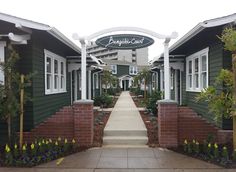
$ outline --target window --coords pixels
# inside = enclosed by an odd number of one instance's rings
[[[111,65],[111,68],[112,74],[117,74],[117,65]]]
[[[4,50],[5,45],[6,47],[6,43],[2,41],[0,41],[0,64],[3,64],[4,62],[5,55]],[[4,85],[5,79],[4,72],[2,68],[1,67],[0,65],[0,85]]]
[[[129,73],[132,75],[136,75],[138,72],[137,66],[130,66],[129,69]]]
[[[186,81],[187,85],[186,90],[189,91],[195,91],[199,92],[203,89],[208,87],[208,54],[209,48],[206,48],[186,58]]]
[[[44,50],[45,56],[45,94],[52,94],[64,92],[66,91],[66,59],[55,54],[47,50]]]

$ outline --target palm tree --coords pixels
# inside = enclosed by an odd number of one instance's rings
[[[107,93],[107,91],[108,87],[112,88],[115,84],[116,86],[117,81],[117,77],[113,76],[111,72],[107,70],[105,70],[103,71],[102,80],[102,85],[106,86],[105,87],[105,93]]]

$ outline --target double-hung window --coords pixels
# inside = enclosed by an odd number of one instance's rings
[[[129,71],[130,75],[136,75],[138,72],[137,66],[129,66]]]
[[[186,62],[186,90],[189,91],[194,91],[199,92],[205,88],[209,87],[208,86],[208,54],[209,48],[205,48],[207,49],[204,49],[187,57]]]
[[[50,94],[61,93],[66,91],[66,59],[62,57],[47,50],[44,50],[45,56],[45,94]]]
[[[111,65],[111,68],[112,74],[117,74],[117,65]]]

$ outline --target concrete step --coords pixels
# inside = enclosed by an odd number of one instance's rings
[[[103,144],[106,145],[143,145],[147,144],[148,140],[149,139],[145,136],[106,136],[104,137],[103,138]]]
[[[104,130],[104,136],[147,136],[147,130]]]

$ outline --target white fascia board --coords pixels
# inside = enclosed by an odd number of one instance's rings
[[[81,53],[81,51],[79,47],[75,44],[59,31],[55,28],[48,25],[36,22],[30,20],[24,19],[10,15],[2,13],[0,13],[0,20],[15,24],[16,27],[22,27],[29,28],[33,29],[46,31],[52,35],[60,41],[67,45],[74,50],[79,53]]]
[[[30,20],[24,19],[10,15],[2,13],[0,13],[0,20],[15,24],[16,26],[19,25],[29,28],[40,30],[49,30],[52,28],[48,25],[36,22]]]
[[[218,18],[207,20],[203,22],[204,26],[204,27],[208,28],[206,27],[212,27],[219,26],[231,23],[235,23],[236,21],[236,13],[234,14]]]
[[[200,23],[196,26],[186,34],[182,37],[176,42],[171,46],[170,46],[169,50],[170,52],[174,50],[189,40],[203,30],[204,29],[203,25],[204,27],[203,23]]]
[[[81,49],[69,39],[63,34],[58,30],[56,28],[52,27],[51,29],[47,31],[49,33],[56,38],[62,42],[67,45],[74,50],[79,53],[81,53]]]

